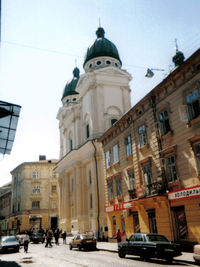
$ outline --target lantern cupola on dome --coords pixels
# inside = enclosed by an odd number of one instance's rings
[[[87,51],[84,62],[83,66],[86,72],[94,69],[111,66],[120,67],[121,67],[122,63],[120,59],[118,51],[115,45],[110,41],[104,37],[105,33],[104,29],[101,27],[99,27],[96,32],[97,37],[93,44],[87,49]]]
[[[64,89],[61,101],[62,100],[66,97],[69,96],[71,96],[79,94],[80,93],[76,92],[76,87],[79,80],[80,75],[80,71],[76,66],[73,71],[73,76],[72,80],[68,81]]]

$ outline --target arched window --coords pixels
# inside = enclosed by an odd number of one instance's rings
[[[115,124],[117,121],[117,119],[111,119],[111,126]]]

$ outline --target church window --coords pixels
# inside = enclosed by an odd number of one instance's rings
[[[87,124],[86,127],[86,138],[89,138],[90,134],[89,129],[89,124]]]
[[[92,68],[92,64],[91,65],[90,63],[89,68]]]
[[[94,208],[93,207],[93,198],[91,193],[90,195],[90,209]]]
[[[76,100],[76,98],[73,98],[74,103]]]
[[[71,138],[69,141],[70,147],[70,151],[74,150],[73,149],[73,142]]]
[[[96,65],[97,63],[97,65],[101,65],[101,61],[97,61]]]
[[[115,63],[115,66],[118,67],[118,65],[119,64]]]
[[[112,63],[108,60],[107,59],[106,64],[110,65]]]
[[[117,121],[117,119],[111,119],[111,126],[115,124]]]
[[[89,182],[90,186],[92,183],[92,179],[91,170],[89,170]]]

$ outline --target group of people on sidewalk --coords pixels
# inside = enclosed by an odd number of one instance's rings
[[[54,236],[56,246],[57,245],[59,245],[59,239],[61,232],[58,227],[54,232],[52,229],[47,229],[49,230],[44,231],[44,237],[46,241],[45,246],[46,247],[50,246],[51,248],[52,246],[52,240]],[[23,242],[24,248],[24,252],[28,253],[28,248],[30,240],[30,238],[28,232],[26,231],[23,238],[24,240],[24,244]],[[66,231],[63,231],[62,234],[63,244],[66,244],[66,238],[67,236]]]
[[[52,247],[52,243],[51,242],[54,236],[55,242],[56,243],[54,244],[59,245],[59,239],[61,232],[58,227],[57,229],[56,227],[56,229],[53,233],[52,229],[48,229],[45,233],[45,237],[46,241],[45,247],[48,247],[48,244],[51,248]],[[66,237],[67,235],[65,230],[64,232],[62,232],[63,245],[64,244],[66,244]]]

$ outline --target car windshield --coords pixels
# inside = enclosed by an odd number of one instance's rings
[[[92,239],[94,237],[91,235],[82,235],[82,238],[85,239]]]
[[[5,242],[12,242],[16,241],[16,238],[14,237],[11,237],[7,238],[3,238],[2,241]]]
[[[156,235],[150,234],[152,235],[147,235],[147,237],[148,241],[152,241],[165,242],[169,242],[169,241],[165,236],[161,235]]]

